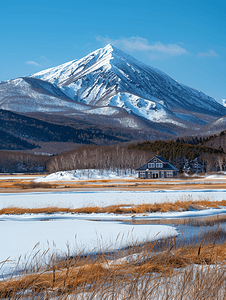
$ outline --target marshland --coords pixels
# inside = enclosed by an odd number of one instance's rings
[[[225,264],[226,254],[226,191],[224,187],[224,175],[214,179],[201,179],[203,185],[208,185],[209,189],[197,188],[196,179],[167,181],[157,184],[153,181],[144,182],[145,190],[138,178],[93,180],[38,182],[33,180],[45,178],[41,176],[24,176],[8,175],[0,179],[4,193],[0,193],[0,212],[1,236],[4,246],[0,249],[1,270],[0,293],[1,299],[200,299],[224,299],[226,282]],[[106,182],[112,184],[111,188],[105,186]],[[186,184],[190,185],[190,189],[183,189]],[[132,188],[127,188],[130,183],[135,184]],[[174,188],[166,189],[171,184]],[[8,191],[7,184],[12,185]],[[96,189],[92,184],[97,182]],[[116,186],[120,181],[120,187]],[[29,189],[24,188],[28,184]]]

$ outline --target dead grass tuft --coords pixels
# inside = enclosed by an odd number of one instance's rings
[[[54,188],[57,186],[49,183],[39,182],[29,181],[25,181],[23,182],[14,183],[13,187],[15,188],[28,189],[46,188]]]
[[[203,200],[195,201],[189,200],[187,201],[177,201],[173,203],[168,202],[160,203],[149,204],[133,205],[129,206],[128,204],[114,205],[102,207],[93,207],[95,206],[88,207],[84,207],[75,209],[71,208],[54,207],[36,208],[31,208],[33,209],[26,208],[12,207],[4,208],[0,210],[0,214],[14,214],[37,213],[44,213],[48,214],[61,212],[64,213],[82,213],[86,214],[97,213],[127,214],[141,214],[159,212],[185,211],[190,211],[188,210],[195,209],[200,210],[208,208],[214,208],[218,209],[223,206],[226,207],[226,200],[218,201],[213,201]]]

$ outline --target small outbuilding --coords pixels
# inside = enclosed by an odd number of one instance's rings
[[[168,162],[165,158],[156,155],[142,166],[135,171],[138,171],[138,177],[144,179],[151,179],[164,178],[168,178],[177,177],[177,173],[179,170]]]

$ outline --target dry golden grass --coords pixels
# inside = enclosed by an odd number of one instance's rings
[[[48,183],[41,182],[39,183],[40,182],[28,181],[24,181],[22,182],[14,183],[13,187],[15,188],[28,189],[46,188],[55,188],[56,186],[56,185]]]
[[[77,257],[67,257],[63,260],[58,262],[53,260],[44,268],[41,268],[35,272],[25,273],[17,277],[10,278],[6,278],[0,282],[0,298],[17,299],[33,299],[42,295],[43,299],[49,299],[54,296],[58,299],[66,299],[70,295],[72,299],[92,299],[96,296],[100,299],[160,299],[158,298],[151,298],[157,295],[161,295],[161,299],[209,299],[209,297],[218,297],[213,299],[224,299],[225,294],[226,276],[225,266],[226,258],[226,243],[221,244],[217,244],[215,239],[210,243],[204,245],[204,240],[196,246],[195,244],[176,248],[176,239],[166,242],[164,251],[158,252],[154,252],[157,242],[148,245],[147,244],[138,257],[124,261],[118,259],[111,261],[107,260],[103,253],[98,256],[94,259],[92,256],[85,258],[79,254]],[[137,247],[132,247],[131,255]],[[194,264],[200,266],[201,268],[194,267]],[[171,289],[175,291],[170,295]],[[216,266],[211,268],[207,266]],[[119,258],[121,254],[119,251]]]
[[[3,188],[8,189],[37,189],[56,188],[57,185],[56,184],[44,183],[40,182],[40,183],[28,180],[12,179],[14,180],[0,180],[0,188],[3,189]]]
[[[218,209],[222,206],[226,207],[226,200],[217,201],[201,200],[193,201],[195,200],[185,200],[183,201],[169,202],[149,204],[132,205],[124,204],[101,207],[96,206],[77,208],[78,209],[69,208],[55,207],[33,208],[29,208],[11,207],[0,209],[0,215],[5,214],[13,214],[38,213],[44,213],[48,214],[61,212],[64,213],[82,213],[86,214],[97,213],[102,213],[125,214],[141,214],[159,212],[185,211],[190,211],[188,210],[195,209],[200,210],[206,208],[214,208]]]
[[[187,183],[187,180],[167,181],[163,181],[136,179],[117,179],[113,179],[89,180],[85,180],[70,182],[62,182],[40,183],[36,183],[32,181],[24,179],[17,179],[14,178],[10,179],[0,179],[0,188],[2,192],[6,192],[12,188],[16,192],[24,191],[29,192],[35,189],[43,190],[50,189],[57,189],[63,190],[68,189],[73,190],[84,189],[114,189],[135,191],[136,190],[145,190],[143,191],[164,189],[171,190],[188,190],[193,188],[200,189],[207,189],[211,187],[211,189],[225,189],[225,183],[219,182],[206,182],[198,183],[195,180]]]

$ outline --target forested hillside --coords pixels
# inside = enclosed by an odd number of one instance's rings
[[[188,144],[202,146],[206,146],[211,147],[217,149],[222,149],[225,153],[226,151],[226,130],[224,130],[217,134],[212,135],[205,137],[198,136],[200,137],[194,136],[191,137],[177,138],[175,141],[179,143],[180,142]]]
[[[117,132],[111,130],[103,132],[103,130],[94,126],[89,126],[77,128],[45,122],[34,118],[24,116],[10,111],[0,110],[0,132],[1,136],[0,149],[5,150],[14,150],[31,149],[35,147],[32,142],[48,142],[52,141],[57,142],[68,142],[80,144],[104,144],[109,143],[109,144],[126,141],[130,140],[121,134],[119,129]]]
[[[33,149],[37,147],[36,145],[27,141],[23,139],[18,136],[15,136],[15,135],[8,132],[2,128],[0,128],[0,150],[20,150]]]
[[[221,149],[222,148],[226,153],[226,130],[219,133],[220,134],[213,135],[209,137],[204,140],[204,144],[210,147]]]
[[[190,160],[194,159],[205,153],[212,154],[222,154],[224,153],[223,149],[217,149],[205,146],[194,145],[186,143],[181,142],[183,141],[178,142],[172,141],[164,142],[166,141],[159,141],[151,142],[147,141],[149,142],[145,142],[132,145],[129,146],[129,149],[134,149],[146,151],[152,151],[165,158],[170,161],[172,161],[178,157],[185,157]]]

